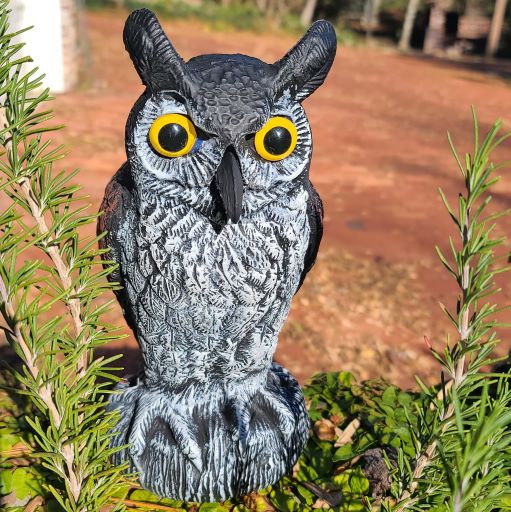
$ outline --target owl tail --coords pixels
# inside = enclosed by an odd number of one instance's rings
[[[241,456],[244,453],[247,447],[247,441],[249,433],[251,414],[251,408],[249,404],[237,400],[231,402],[228,407],[233,411],[235,420],[234,424],[236,429],[233,433],[233,438],[238,440],[239,444],[238,448]]]

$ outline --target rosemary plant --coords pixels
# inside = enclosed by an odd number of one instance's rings
[[[498,120],[480,142],[476,113],[473,108],[474,136],[474,151],[461,160],[449,134],[449,143],[464,181],[465,192],[459,194],[456,211],[441,189],[440,195],[457,232],[458,240],[449,237],[450,255],[446,255],[437,247],[438,256],[459,289],[454,309],[442,308],[457,332],[457,339],[452,347],[448,341],[442,353],[430,347],[432,353],[443,368],[441,390],[429,389],[419,381],[422,389],[428,398],[428,411],[423,413],[425,430],[422,434],[423,445],[418,441],[418,455],[413,463],[409,483],[398,496],[399,503],[396,510],[415,509],[431,510],[434,505],[440,510],[465,511],[489,511],[503,508],[511,495],[509,472],[511,468],[511,435],[507,428],[511,423],[511,395],[505,374],[481,373],[482,369],[496,363],[493,353],[498,341],[496,332],[498,307],[490,298],[499,291],[495,282],[496,275],[509,269],[509,265],[499,265],[498,249],[506,239],[495,235],[495,220],[509,211],[488,214],[488,207],[492,199],[488,192],[500,179],[494,172],[501,166],[492,164],[491,156],[494,149],[511,135],[500,135],[502,122]]]
[[[79,187],[72,184],[75,173],[53,170],[54,163],[62,157],[61,148],[52,146],[48,133],[59,128],[48,124],[53,115],[46,105],[50,97],[36,68],[26,71],[30,58],[19,57],[22,44],[13,41],[15,34],[9,32],[9,0],[0,0],[0,170],[0,308],[4,336],[21,360],[20,370],[14,370],[17,386],[34,405],[34,415],[24,418],[33,430],[37,456],[51,475],[43,487],[63,510],[73,512],[99,511],[122,486],[121,468],[109,464],[111,431],[115,423],[115,416],[105,411],[107,391],[115,380],[110,365],[114,358],[93,360],[93,349],[119,336],[102,319],[110,304],[96,300],[113,286],[104,279],[112,270],[112,266],[101,267],[96,237],[79,235],[84,226],[95,223],[97,215],[88,213],[89,206],[77,194]]]

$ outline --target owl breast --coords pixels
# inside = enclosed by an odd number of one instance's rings
[[[137,211],[131,210],[119,227],[120,237],[125,240],[120,265],[131,315],[136,319],[137,335],[146,362],[146,379],[165,382],[174,387],[190,381],[204,382],[213,377],[230,380],[246,378],[247,372],[257,374],[267,369],[271,363],[278,334],[288,313],[291,300],[297,288],[302,270],[309,237],[309,226],[306,213],[307,193],[300,185],[291,193],[242,218],[238,224],[228,224],[218,233],[207,218],[195,209],[177,199],[160,197],[153,194],[140,195]],[[250,202],[250,191],[244,199]]]

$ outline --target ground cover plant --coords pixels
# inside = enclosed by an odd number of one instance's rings
[[[483,368],[494,366],[493,350],[498,340],[494,331],[498,306],[492,302],[496,274],[508,268],[494,224],[500,214],[489,214],[490,188],[496,183],[499,166],[492,163],[491,153],[504,138],[499,121],[482,137],[474,114],[474,149],[463,159],[454,153],[453,166],[459,168],[461,194],[453,200],[442,195],[454,232],[448,255],[439,251],[440,262],[453,279],[453,301],[444,308],[456,334],[442,346],[441,342],[431,343],[431,354],[439,363],[438,386],[428,387],[419,381],[416,391],[404,391],[383,380],[360,382],[351,374],[343,372],[317,375],[305,388],[312,423],[311,438],[294,472],[266,491],[224,504],[186,504],[156,497],[134,485],[109,464],[108,432],[115,419],[104,412],[106,392],[116,380],[109,360],[92,360],[93,349],[117,336],[116,330],[100,319],[108,306],[100,300],[111,288],[98,261],[97,239],[81,237],[80,227],[96,220],[77,196],[78,190],[72,183],[74,175],[51,169],[62,152],[49,143],[47,92],[40,92],[38,72],[22,70],[19,48],[8,31],[7,0],[0,3],[0,94],[2,110],[0,176],[0,230],[0,297],[3,333],[21,361],[10,372],[2,370],[3,391],[0,395],[0,499],[5,510],[109,510],[114,509],[183,511],[270,510],[424,510],[483,511],[511,509],[509,482],[511,399],[506,371],[481,372]]]

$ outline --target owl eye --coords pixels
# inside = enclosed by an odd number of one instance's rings
[[[149,131],[149,140],[154,150],[163,156],[168,157],[179,157],[187,154],[193,149],[197,139],[197,135],[195,127],[189,118],[181,114],[174,113],[172,114],[165,114],[157,118],[153,123]]]
[[[255,148],[258,154],[265,159],[271,161],[276,161],[284,159],[292,153],[296,146],[297,142],[297,131],[295,126],[288,118],[277,116],[268,120],[261,130],[255,134],[254,143]]]

